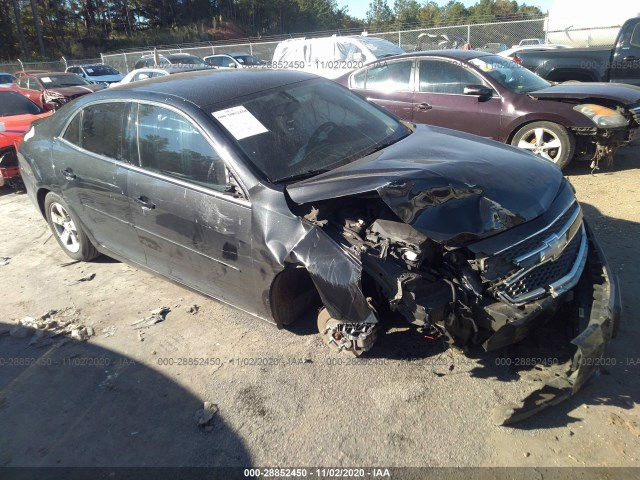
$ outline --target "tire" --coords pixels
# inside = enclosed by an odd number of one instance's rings
[[[82,229],[78,218],[69,207],[67,203],[57,194],[50,192],[45,198],[45,208],[46,218],[56,240],[64,252],[73,259],[81,261],[89,261],[97,257],[99,253],[93,245],[86,234]]]
[[[529,151],[556,164],[561,169],[565,168],[572,160],[575,150],[575,140],[565,127],[556,123],[544,121],[539,121],[528,124],[518,130],[513,137],[511,144]]]

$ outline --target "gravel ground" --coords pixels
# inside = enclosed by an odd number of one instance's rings
[[[300,321],[286,331],[151,275],[105,257],[90,263],[70,263],[26,195],[3,189],[0,199],[3,232],[0,256],[10,258],[0,269],[4,294],[0,314],[0,403],[0,466],[551,466],[639,466],[640,447],[639,329],[637,312],[640,307],[640,264],[637,253],[640,246],[639,145],[620,150],[614,166],[592,177],[582,164],[567,172],[622,286],[624,309],[620,335],[609,348],[610,365],[575,398],[511,428],[492,424],[490,412],[496,403],[516,399],[536,384],[497,364],[496,356],[473,352],[468,356],[447,351],[399,323],[384,334],[369,357],[357,360],[332,355],[317,337],[314,319]],[[74,339],[63,345],[10,336],[6,331],[24,316],[37,318],[51,309],[67,309],[78,328],[91,327],[96,334],[85,341]],[[139,330],[132,324],[162,305],[171,309],[164,321]],[[206,400],[218,407],[209,422],[199,427],[196,414]],[[200,306],[196,314],[187,311],[192,305]],[[94,273],[92,280],[76,282]]]

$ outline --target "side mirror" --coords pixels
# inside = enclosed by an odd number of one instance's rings
[[[467,85],[462,92],[466,95],[470,95],[477,96],[481,98],[485,98],[493,96],[493,90],[490,88],[483,85]]]
[[[57,105],[51,102],[47,102],[43,104],[43,109],[46,111],[51,111],[55,110],[56,106]]]

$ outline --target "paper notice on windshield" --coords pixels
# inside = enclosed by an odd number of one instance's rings
[[[243,106],[238,106],[214,112],[211,114],[238,140],[268,132],[267,128]]]
[[[94,71],[93,69],[89,68],[88,68],[85,70],[89,73],[93,73]]]
[[[50,77],[41,77],[40,81],[41,80],[44,83],[50,83],[51,81]]]

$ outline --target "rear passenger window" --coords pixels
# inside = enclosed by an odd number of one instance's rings
[[[71,143],[80,146],[80,127],[82,112],[78,112],[69,124],[63,136],[64,139]]]
[[[80,146],[88,151],[121,161],[130,161],[130,156],[124,140],[127,122],[128,103],[119,102],[90,105],[83,110],[80,140]]]
[[[366,89],[385,91],[404,91],[411,90],[410,83],[412,61],[398,61],[400,62],[385,63],[369,68],[366,79]]]
[[[631,36],[630,43],[633,46],[640,47],[640,24],[637,24],[634,28],[634,29]]]
[[[139,150],[141,166],[149,170],[223,191],[227,183],[225,166],[215,151],[198,130],[184,117],[173,111],[160,107],[141,104],[139,108],[137,125]]]

